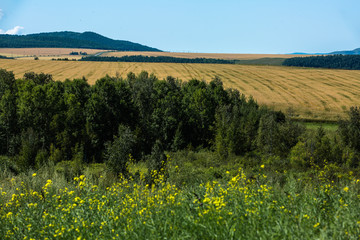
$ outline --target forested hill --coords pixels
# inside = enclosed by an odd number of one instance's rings
[[[284,66],[311,67],[314,68],[320,68],[339,69],[356,70],[360,70],[360,55],[326,55],[322,56],[318,56],[302,57],[290,58],[286,59],[283,63]]]
[[[330,53],[331,54],[336,54],[351,55],[360,55],[360,48],[356,48],[358,49],[343,51],[338,51]]]
[[[128,41],[120,40],[114,40],[103,36],[93,32],[87,32],[81,33],[66,31],[62,32],[58,32],[44,33],[24,35],[12,35],[0,34],[0,48],[70,48],[101,49],[108,50],[131,51],[161,51],[161,50]]]

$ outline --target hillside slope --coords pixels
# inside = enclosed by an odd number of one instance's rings
[[[112,50],[127,51],[160,51],[159,49],[153,48],[136,43],[128,41],[120,40],[114,40],[93,32],[88,32],[80,33],[74,32],[67,31],[63,32],[58,32],[44,33],[24,35],[12,35],[0,34],[0,48],[73,48],[96,49]]]
[[[357,48],[357,49],[345,51],[336,51],[329,54],[336,54],[351,55],[360,55],[360,48]]]

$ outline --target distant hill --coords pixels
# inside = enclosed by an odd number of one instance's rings
[[[55,32],[34,34],[24,35],[12,35],[0,34],[0,48],[73,48],[96,49],[112,50],[125,51],[161,51],[161,50],[128,41],[120,40],[114,40],[93,32],[87,32],[81,33],[66,31],[62,32]]]
[[[351,55],[360,55],[360,48],[357,48],[357,49],[346,51],[336,51],[329,54],[336,54]]]
[[[340,55],[338,54],[345,55],[360,55],[360,48],[359,48],[352,50],[336,51],[328,53],[308,53],[298,52],[292,53],[290,54],[297,55]]]
[[[285,59],[282,64],[285,66],[292,66],[303,67],[318,68],[341,69],[356,70],[360,70],[360,55],[332,54],[330,55],[324,55],[304,57],[298,57]]]

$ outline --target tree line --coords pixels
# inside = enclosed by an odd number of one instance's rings
[[[1,55],[0,54],[0,59],[15,59],[13,57],[9,57]]]
[[[358,135],[360,131],[360,114],[358,108],[352,108],[350,120],[341,122],[341,139],[329,139],[320,129],[315,136],[304,136],[305,128],[294,122],[283,113],[259,106],[254,99],[246,97],[237,90],[224,88],[220,79],[216,77],[208,83],[194,79],[184,82],[172,77],[160,80],[154,75],[143,72],[137,75],[129,73],[126,78],[111,77],[107,76],[100,79],[93,85],[89,85],[86,79],[67,80],[63,82],[53,80],[51,75],[47,74],[26,73],[22,79],[15,79],[14,74],[5,70],[0,70],[0,154],[8,156],[17,167],[17,171],[39,167],[46,162],[50,161],[56,164],[63,161],[70,161],[76,163],[105,163],[113,172],[126,174],[126,164],[130,157],[138,161],[146,161],[152,169],[160,169],[164,160],[164,151],[194,150],[207,149],[214,152],[220,158],[226,159],[231,156],[259,153],[258,154],[289,159],[289,163],[305,167],[312,163],[320,164],[325,160],[335,162],[346,162],[357,165],[360,146]]]
[[[283,65],[286,66],[309,67],[316,68],[344,69],[351,70],[360,70],[360,55],[342,55],[338,54],[340,55],[329,55],[317,56],[301,57],[289,58],[284,60]]]
[[[77,52],[78,51],[73,51],[69,53],[71,54],[69,55],[88,55],[87,52],[81,52],[83,51]]]
[[[213,59],[211,58],[182,58],[166,56],[151,56],[135,55],[131,55],[133,56],[112,57],[91,56],[83,57],[78,61],[97,61],[102,62],[100,61],[107,62],[144,62],[165,63],[197,63],[220,64],[235,64],[236,60]]]

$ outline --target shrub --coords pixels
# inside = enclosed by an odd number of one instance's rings
[[[132,149],[136,141],[135,136],[132,132],[129,127],[120,124],[118,131],[118,136],[114,136],[114,141],[106,144],[105,162],[107,167],[109,171],[117,175],[121,174],[127,177],[128,173],[127,164],[129,160]]]

